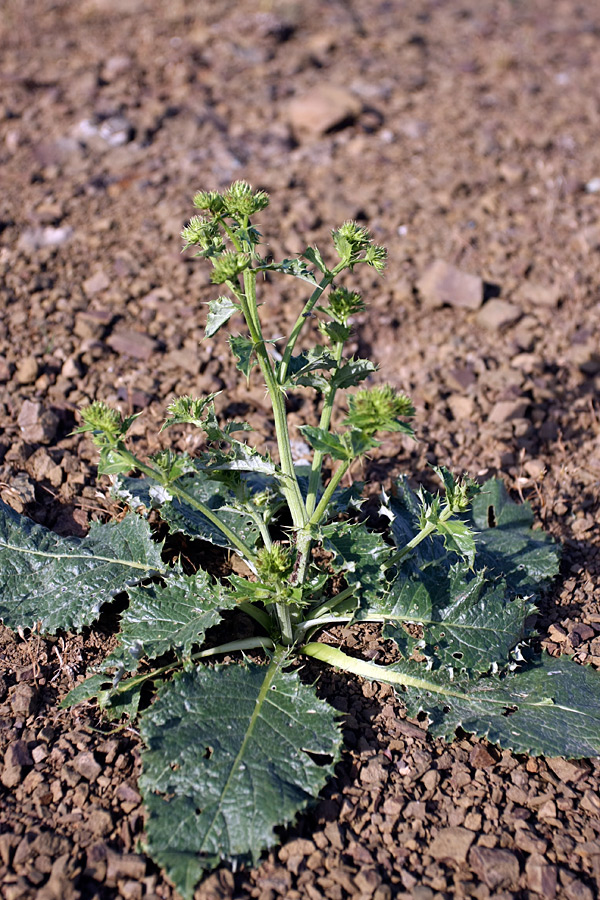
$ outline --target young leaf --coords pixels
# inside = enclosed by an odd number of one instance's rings
[[[308,247],[302,255],[305,258],[315,265],[323,274],[328,274],[329,271],[323,260],[320,251],[315,245],[314,247]]]
[[[331,386],[337,390],[344,390],[350,387],[356,386],[371,374],[376,371],[376,367],[370,360],[358,359],[350,359],[343,364],[333,375],[330,381]]]
[[[223,325],[227,323],[232,316],[240,309],[239,305],[232,301],[229,297],[224,296],[209,301],[209,309],[205,331],[205,337],[209,338],[216,334]]]
[[[324,429],[312,426],[305,425],[300,427],[299,430],[306,439],[313,449],[329,455],[334,459],[345,460],[351,458],[351,453],[348,448],[339,436]]]
[[[274,271],[293,276],[314,286],[317,283],[315,277],[305,263],[298,259],[285,259],[279,263],[264,263],[256,267],[256,271]]]
[[[468,524],[458,519],[450,519],[446,521],[439,520],[437,524],[437,532],[442,536],[446,550],[455,553],[461,558],[468,562],[470,568],[473,568],[475,559],[476,547],[474,534]]]
[[[298,384],[305,386],[312,386],[311,382],[306,380],[306,376],[317,371],[329,370],[336,367],[336,361],[329,351],[321,346],[317,346],[290,358],[288,365],[285,386],[292,386]],[[276,376],[280,381],[281,363],[276,367]]]
[[[160,688],[158,701],[141,717],[141,733],[146,746],[140,785],[150,817],[147,826],[149,852],[166,871],[185,900],[193,898],[194,888],[204,872],[222,860],[256,860],[262,850],[278,842],[273,828],[289,823],[320,791],[338,758],[341,739],[334,710],[316,697],[314,689],[300,681],[296,672],[284,672],[276,659],[267,667],[253,665],[204,668],[185,673]],[[314,753],[329,760],[323,765],[314,761]]]
[[[152,541],[148,523],[132,513],[121,521],[108,524],[93,523],[86,538],[63,538],[26,518],[20,516],[4,503],[0,503],[0,617],[9,628],[31,627],[40,622],[43,633],[89,625],[97,618],[101,605],[131,584],[165,568],[161,558],[161,545]]]
[[[470,677],[488,672],[495,663],[498,670],[504,669],[511,662],[510,653],[525,637],[525,619],[536,610],[527,600],[512,599],[502,581],[489,582],[483,572],[473,575],[463,562],[449,570],[443,565],[430,565],[420,570],[413,564],[405,565],[387,593],[381,592],[367,609],[362,606],[355,618],[359,620],[377,616],[385,621],[384,636],[395,641],[404,655],[408,657],[415,648],[428,658],[432,668],[443,667],[447,672],[462,673]],[[407,623],[423,625],[423,639],[413,638],[401,626]]]
[[[230,336],[229,343],[231,349],[237,360],[236,368],[244,374],[247,379],[253,366],[257,363],[254,357],[254,345],[252,341],[242,336]]]

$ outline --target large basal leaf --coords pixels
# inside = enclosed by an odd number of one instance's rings
[[[184,898],[191,900],[195,886],[205,871],[217,865],[220,860],[256,860],[262,850],[278,842],[273,828],[290,822],[318,793],[331,773],[338,757],[341,740],[334,710],[316,697],[314,689],[301,683],[296,672],[284,672],[275,660],[267,667],[248,665],[198,669],[185,673],[161,688],[157,702],[142,716],[141,733],[147,748],[143,754],[143,773],[139,781],[150,817],[147,826],[148,852],[166,871]]]
[[[527,600],[512,597],[502,580],[488,581],[483,571],[473,575],[462,562],[449,570],[444,566],[432,564],[421,570],[409,565],[404,566],[388,592],[379,594],[368,609],[361,608],[356,615],[359,620],[378,615],[385,623],[384,636],[395,641],[406,657],[416,649],[430,660],[430,666],[468,675],[486,673],[493,666],[503,669],[510,661],[510,653],[525,636],[525,618],[536,610]],[[403,627],[404,622],[423,625],[423,638],[412,638]]]
[[[179,656],[189,656],[193,645],[201,643],[207,630],[221,620],[221,611],[235,606],[235,601],[219,583],[214,583],[208,573],[200,570],[190,577],[178,573],[171,576],[164,586],[153,584],[134,587],[128,591],[130,602],[121,619],[121,631],[119,638],[127,671],[135,671],[139,659],[143,656],[154,660],[172,649]]]
[[[545,654],[522,668],[501,676],[485,676],[473,681],[450,680],[441,673],[428,672],[425,665],[410,660],[383,666],[351,657],[334,647],[311,642],[300,650],[307,655],[370,680],[391,684],[398,689],[410,716],[426,713],[429,720],[429,730],[435,736],[451,741],[457,729],[483,737],[515,752],[554,757],[580,758],[600,755],[600,674],[590,667],[581,666],[565,658],[556,659]]]
[[[482,487],[482,492],[473,499],[469,517],[475,531],[478,567],[485,566],[492,572],[502,575],[514,591],[536,595],[559,573],[560,548],[550,536],[539,530],[532,530],[534,516],[528,503],[518,504],[511,500],[502,481],[490,478]]]
[[[162,517],[173,531],[180,531],[194,538],[198,538],[228,549],[235,549],[224,534],[198,510],[183,500],[171,496],[168,491],[144,479],[125,477],[120,477],[113,491],[114,494],[132,506],[143,506],[148,509],[155,508],[159,509]],[[222,522],[231,529],[250,547],[256,546],[259,535],[258,529],[252,518],[243,511],[235,509],[232,505],[236,502],[233,492],[213,475],[203,470],[183,476],[176,484],[201,502],[217,515]]]
[[[584,667],[564,658],[556,659],[544,653],[534,665],[501,678],[485,678],[465,684],[443,684],[437,678],[436,691],[425,689],[410,689],[402,696],[411,715],[426,710],[430,723],[429,730],[434,735],[451,740],[457,728],[486,738],[491,742],[520,753],[571,758],[592,757],[600,754],[600,674],[589,667]]]
[[[15,512],[0,502],[0,617],[9,628],[31,627],[40,622],[42,632],[54,632],[60,629],[79,628],[92,623],[97,617],[101,605],[123,589],[164,568],[161,558],[161,545],[152,540],[147,522],[132,513],[121,521],[107,524],[92,523],[89,534],[84,538],[63,538]]]

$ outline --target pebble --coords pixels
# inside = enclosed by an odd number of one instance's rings
[[[88,297],[91,297],[106,290],[110,285],[110,280],[107,274],[103,270],[99,270],[84,281],[82,286],[84,291]]]
[[[442,828],[437,834],[429,846],[428,852],[435,860],[444,860],[448,859],[458,864],[464,864],[467,858],[467,854],[472,843],[475,837],[474,833],[460,826]]]
[[[122,355],[145,361],[149,360],[156,350],[158,345],[156,341],[148,335],[132,330],[124,330],[111,334],[106,341],[109,347],[119,354]]]
[[[102,766],[95,759],[94,754],[90,751],[81,751],[72,761],[72,766],[80,775],[90,782],[94,782],[102,770]]]
[[[59,419],[51,410],[45,409],[42,402],[25,400],[22,405],[17,421],[24,439],[29,443],[36,443],[47,444],[54,440],[59,426]]]
[[[511,420],[523,418],[529,406],[529,401],[525,399],[514,399],[516,400],[499,401],[493,406],[488,418],[489,423],[502,424]]]
[[[31,253],[47,247],[55,247],[60,246],[68,242],[72,237],[74,233],[73,228],[69,226],[63,227],[58,227],[46,226],[48,227],[27,228],[21,234],[17,243],[17,249]]]
[[[38,707],[38,695],[36,690],[30,685],[26,683],[20,683],[12,690],[10,698],[10,704],[14,715],[17,717],[27,718],[35,713]]]
[[[39,373],[39,365],[37,359],[34,357],[30,356],[24,358],[18,362],[15,374],[15,379],[19,385],[28,385],[34,383],[38,377]]]
[[[493,298],[484,305],[477,315],[477,320],[478,324],[490,330],[498,330],[514,323],[521,317],[522,313],[519,307],[507,301],[497,298]]]
[[[561,289],[559,285],[547,285],[525,282],[518,293],[519,300],[523,300],[535,306],[541,306],[551,308],[556,308],[559,304],[562,294]]]
[[[361,113],[362,105],[356,96],[346,89],[332,85],[321,84],[306,93],[294,98],[289,102],[286,112],[288,121],[293,130],[298,136],[315,137],[322,136],[332,129],[340,126],[355,119]]]
[[[507,850],[484,848],[486,847],[474,846],[469,853],[469,864],[491,890],[515,885],[519,878],[519,863],[515,854]]]
[[[463,271],[441,259],[436,259],[426,270],[416,284],[425,306],[435,308],[445,305],[475,310],[482,306],[483,300],[483,282],[480,277]]]

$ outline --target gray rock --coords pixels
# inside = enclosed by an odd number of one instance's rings
[[[450,860],[458,864],[465,863],[469,849],[475,838],[474,833],[460,826],[442,828],[433,839],[428,849],[428,853],[436,860]]]
[[[317,137],[346,122],[356,118],[361,113],[362,105],[356,96],[344,88],[326,84],[321,84],[306,93],[291,100],[286,111],[288,121],[295,133],[300,136]]]
[[[34,383],[38,377],[39,373],[39,365],[37,359],[34,357],[30,356],[22,359],[18,362],[15,377],[15,379],[19,385],[26,385]]]
[[[471,849],[469,856],[469,864],[491,890],[515,885],[519,878],[519,863],[515,854],[507,850],[493,849],[477,846]]]
[[[21,408],[17,421],[24,439],[29,443],[40,443],[45,444],[49,443],[55,438],[59,423],[58,417],[50,410],[45,409],[41,402],[25,400]]]
[[[158,345],[154,339],[149,336],[139,332],[131,330],[123,330],[113,334],[107,339],[106,343],[118,354],[145,361],[149,360],[156,350]]]

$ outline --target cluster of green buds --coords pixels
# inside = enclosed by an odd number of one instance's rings
[[[228,217],[238,220],[244,219],[267,207],[269,203],[269,198],[267,193],[263,191],[254,191],[246,181],[238,180],[231,185],[224,193],[213,191],[203,191],[197,192],[193,199],[193,205],[198,209],[209,212],[214,216],[223,218]]]
[[[343,423],[353,427],[370,437],[379,431],[398,432],[413,434],[412,428],[400,419],[415,416],[415,409],[410,398],[406,394],[397,391],[389,385],[385,384],[370,388],[358,390],[355,394],[348,397],[348,415]]]
[[[349,219],[340,227],[332,232],[333,243],[340,258],[351,270],[357,262],[365,262],[374,268],[379,273],[383,272],[387,262],[387,252],[385,248],[373,243],[368,229]]]
[[[289,579],[292,572],[293,562],[289,548],[279,542],[275,542],[269,547],[263,546],[257,554],[256,564],[257,572],[260,579],[265,585],[272,587],[280,586]]]
[[[102,448],[107,446],[116,447],[125,435],[133,422],[140,414],[135,414],[124,419],[121,413],[101,401],[94,401],[91,405],[80,410],[83,424],[74,430],[73,434],[90,433],[95,445]]]

